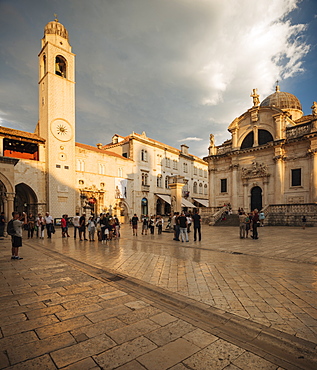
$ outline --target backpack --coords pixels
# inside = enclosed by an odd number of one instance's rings
[[[14,227],[13,222],[15,220],[11,219],[8,223],[7,226],[7,231],[8,235],[12,235],[11,236],[15,235],[16,232]]]

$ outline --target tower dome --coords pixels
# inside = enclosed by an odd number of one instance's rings
[[[266,98],[264,99],[260,105],[262,107],[275,107],[284,110],[293,109],[302,110],[302,107],[300,102],[298,98],[292,94],[286,92],[282,92],[279,90],[279,86],[277,84],[276,88],[276,92],[270,95]]]
[[[56,18],[55,20],[50,22],[45,26],[44,31],[44,35],[51,34],[55,34],[60,36],[68,40],[68,32],[64,26],[61,23],[60,24]]]

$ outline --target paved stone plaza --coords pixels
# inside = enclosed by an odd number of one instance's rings
[[[172,234],[132,236],[131,228],[124,224],[121,238],[107,243],[62,239],[59,229],[51,240],[25,239],[20,254],[25,259],[16,261],[10,259],[10,239],[0,240],[0,264],[1,268],[0,299],[1,306],[0,369],[160,369],[317,369],[317,228],[265,227],[259,229],[260,240],[240,239],[236,227],[202,227],[202,242],[194,242],[191,232],[189,243],[172,241]]]

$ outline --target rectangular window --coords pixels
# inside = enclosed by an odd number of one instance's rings
[[[227,179],[221,179],[221,193],[227,193]]]
[[[292,169],[291,172],[291,186],[301,186],[301,169]]]
[[[56,164],[56,168],[61,168],[61,166],[62,165]]]
[[[127,154],[126,152],[122,154],[123,157],[128,158],[128,152]]]
[[[69,166],[64,166],[64,169],[69,169]]]

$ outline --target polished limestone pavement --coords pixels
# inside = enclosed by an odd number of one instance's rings
[[[123,225],[120,239],[101,243],[62,238],[59,229],[51,240],[25,239],[20,254],[24,259],[20,261],[10,261],[9,239],[0,242],[1,288],[1,311],[0,368],[19,369],[99,369],[279,369],[317,369],[317,248],[315,228],[265,227],[259,229],[259,239],[240,239],[237,227],[202,227],[202,242],[194,242],[192,232],[187,243],[174,241],[171,233],[144,235],[133,236],[129,225]]]

